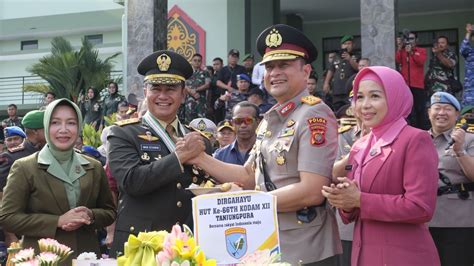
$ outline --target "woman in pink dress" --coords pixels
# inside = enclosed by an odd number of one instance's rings
[[[346,171],[346,177],[338,177],[339,183],[323,187],[323,193],[331,204],[339,209],[342,219],[346,223],[355,222],[351,261],[353,266],[362,265],[439,265],[439,258],[426,223],[431,219],[435,208],[438,176],[437,168],[438,158],[435,148],[428,133],[407,125],[406,119],[412,108],[413,100],[410,90],[399,73],[388,67],[366,67],[357,74],[353,86],[355,110],[365,127],[371,128],[371,132],[356,142],[351,150]]]

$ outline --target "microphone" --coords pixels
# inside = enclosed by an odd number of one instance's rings
[[[453,139],[451,139],[448,143],[447,147],[444,149],[446,150],[450,149],[453,144],[455,143],[455,140]],[[468,129],[469,125],[468,123],[463,123],[460,128],[461,129],[465,131]]]

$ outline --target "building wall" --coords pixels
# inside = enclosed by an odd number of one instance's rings
[[[225,1],[223,0],[199,0],[199,4],[194,0],[168,0],[168,11],[175,5],[177,5],[195,21],[200,26],[206,31],[206,56],[205,61],[206,65],[212,64],[212,59],[216,57],[221,57],[225,60],[227,55],[228,31],[227,27],[228,23],[227,19],[228,13],[228,2],[232,4],[232,0]]]

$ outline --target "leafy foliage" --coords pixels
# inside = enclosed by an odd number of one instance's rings
[[[39,84],[30,84],[24,88],[24,91],[44,92],[51,91],[55,93],[57,98],[67,98],[75,101],[80,93],[84,93],[88,87],[104,88],[109,80],[113,60],[121,53],[116,53],[104,60],[99,58],[98,50],[94,49],[92,44],[85,39],[82,40],[82,46],[77,52],[72,46],[70,42],[61,37],[55,37],[52,42],[51,54],[44,57],[27,69],[31,73],[39,76],[48,82],[47,86]]]
[[[102,131],[101,129],[97,130],[90,124],[84,124],[82,132],[83,136],[83,144],[89,146],[93,146],[91,147],[98,148],[101,144],[102,146],[101,137]]]

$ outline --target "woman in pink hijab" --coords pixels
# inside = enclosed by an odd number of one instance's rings
[[[323,193],[331,204],[339,209],[342,219],[346,223],[355,222],[351,261],[353,266],[362,265],[439,265],[439,256],[426,224],[432,217],[435,208],[438,174],[437,170],[438,160],[436,150],[428,133],[407,125],[406,119],[412,108],[413,100],[409,89],[399,73],[387,67],[376,66],[365,68],[358,73],[353,85],[355,111],[362,120],[363,126],[371,128],[371,132],[356,142],[351,150],[346,171],[346,177],[337,177],[340,183],[323,187]]]

